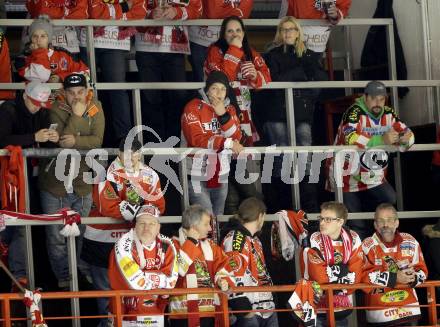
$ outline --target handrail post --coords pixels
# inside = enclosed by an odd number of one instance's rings
[[[228,296],[228,295],[222,292],[222,293],[218,294],[220,295],[221,302],[222,318],[222,325],[225,327],[229,327],[230,323],[229,318]]]
[[[115,304],[115,311],[116,318],[115,316],[114,320],[116,323],[116,327],[122,327],[122,320],[123,322],[122,312],[121,297],[119,293],[118,293],[113,297],[116,303]]]
[[[8,297],[7,297],[3,299],[2,298],[2,303],[1,307],[2,311],[2,317],[4,320],[4,326],[7,327],[11,327],[12,323],[11,325],[10,308],[10,301]]]
[[[336,325],[334,312],[333,301],[334,301],[333,294],[333,288],[332,290],[331,288],[327,290],[328,302],[327,321],[327,325],[330,327],[335,327]]]
[[[436,293],[436,287],[432,285],[428,287],[427,288],[427,302],[429,305],[428,315],[429,319],[429,324],[432,325],[437,325],[437,312]]]
[[[74,236],[67,237],[67,245],[68,257],[70,276],[71,276],[70,287],[71,291],[77,292],[79,290],[78,283],[77,257],[76,246],[76,241]],[[80,316],[80,311],[79,298],[75,297],[71,299],[71,308],[73,316]],[[81,323],[79,318],[73,318],[72,321],[72,327],[80,327]]]

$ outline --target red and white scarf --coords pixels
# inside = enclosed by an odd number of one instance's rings
[[[40,221],[63,221],[64,225],[63,229],[60,232],[60,234],[66,237],[73,236],[79,236],[80,232],[78,226],[81,222],[81,218],[79,214],[75,211],[71,210],[68,208],[63,208],[55,214],[45,215],[36,215],[4,210],[0,210],[0,222],[1,220],[0,226],[4,225],[4,221],[7,220],[15,221],[16,219]]]
[[[321,234],[321,239],[322,241],[324,258],[328,266],[329,265],[335,265],[334,250],[332,240],[329,236]],[[349,232],[342,228],[340,237],[342,238],[343,245],[344,249],[343,256],[343,262],[345,265],[349,261],[352,251],[352,238]]]

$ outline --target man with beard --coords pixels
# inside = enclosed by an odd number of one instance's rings
[[[321,205],[321,211],[318,217],[320,224],[320,232],[313,233],[310,238],[310,247],[305,248],[303,254],[305,267],[304,272],[304,279],[316,282],[321,285],[326,284],[356,284],[360,282],[362,275],[362,268],[364,259],[361,245],[361,241],[357,233],[344,226],[347,220],[348,213],[344,204],[337,202],[326,202]],[[348,326],[347,316],[351,314],[353,304],[352,291],[342,290],[335,290],[333,297],[333,305],[335,309],[335,313],[336,325],[339,327]],[[322,327],[327,326],[326,313],[323,309],[328,307],[328,301],[327,296],[323,296],[318,304],[317,325],[315,326]]]
[[[367,262],[364,272],[363,282],[384,286],[384,288],[372,290],[366,297],[366,306],[382,306],[384,308],[367,310],[367,320],[370,324],[384,326],[416,325],[421,313],[416,293],[414,287],[422,283],[426,280],[428,273],[420,246],[416,239],[409,234],[397,232],[399,222],[396,210],[391,204],[383,203],[376,207],[374,225],[376,232],[370,237],[364,240],[362,246]],[[398,284],[406,284],[408,288],[393,289]]]
[[[397,146],[400,151],[405,151],[414,144],[414,134],[398,117],[395,110],[385,105],[387,97],[386,87],[381,81],[371,81],[367,85],[363,96],[359,97],[355,102],[343,115],[334,145],[355,145],[362,149],[372,149],[359,154],[359,165],[351,153],[347,152],[341,165],[343,169],[348,169],[351,173],[342,177],[342,181],[338,181],[335,177],[333,163],[330,168],[329,177],[327,184],[327,189],[333,192],[338,185],[342,183],[344,202],[349,212],[356,212],[373,211],[381,202],[396,203],[395,191],[385,178],[388,161],[388,153],[383,150],[374,148],[378,146],[388,145]],[[365,220],[356,220],[348,223],[359,235],[363,239],[370,234]],[[359,166],[353,168],[354,164]]]

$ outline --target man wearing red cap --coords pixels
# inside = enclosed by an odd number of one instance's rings
[[[57,131],[49,128],[50,124],[49,119],[49,111],[45,110],[51,105],[48,101],[51,90],[46,84],[35,81],[27,85],[23,93],[18,93],[15,101],[7,101],[0,106],[1,117],[0,122],[0,149],[9,145],[21,146],[22,148],[46,146],[50,143],[53,145],[59,140],[59,135]],[[26,267],[24,249],[24,235],[20,228],[10,226],[0,233],[0,248],[9,250],[8,261],[9,267],[14,276],[23,284],[27,284],[26,273]],[[3,181],[4,176],[0,176]]]
[[[177,252],[172,240],[160,234],[159,208],[149,205],[141,207],[135,218],[135,227],[121,237],[116,243],[110,257],[108,271],[111,288],[117,290],[125,290],[130,289],[137,290],[170,289],[174,288],[178,278]],[[137,314],[137,317],[128,317],[123,320],[132,320],[131,326],[143,326],[149,324],[156,326],[163,325],[163,316],[148,316],[152,314],[163,313],[166,303],[163,297],[155,295],[147,295],[139,297],[123,297],[123,314]]]
[[[2,116],[0,123],[0,147],[2,148],[8,145],[16,145],[24,147],[28,147],[39,146],[40,143],[50,142],[57,143],[60,136],[57,131],[49,128],[50,124],[49,119],[49,110],[41,110],[41,108],[46,109],[50,107],[49,96],[51,91],[49,87],[45,84],[35,81],[27,85],[24,92],[18,95],[15,102],[10,101],[3,103],[0,109]]]

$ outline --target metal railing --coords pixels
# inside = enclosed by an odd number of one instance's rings
[[[96,90],[124,89],[133,91],[134,121],[135,125],[140,125],[142,121],[140,93],[141,89],[163,89],[172,90],[201,88],[204,83],[101,83],[97,82],[96,64],[93,40],[93,27],[102,26],[152,26],[177,25],[181,26],[200,25],[221,25],[221,20],[158,21],[152,20],[136,20],[126,21],[104,20],[90,20],[53,20],[54,26],[72,26],[85,27],[87,31],[87,48],[92,80],[94,81]],[[393,21],[389,19],[344,19],[337,26],[380,25],[386,26],[387,32],[387,48],[391,81],[385,81],[386,85],[392,88],[392,101],[397,112],[398,110],[397,86],[426,87],[434,88],[437,96],[437,105],[439,104],[440,94],[440,81],[397,81],[394,45]],[[296,147],[293,95],[292,89],[317,88],[341,88],[364,87],[368,81],[351,81],[349,82],[310,82],[288,83],[271,83],[263,88],[270,89],[285,89],[287,121],[291,148],[285,150],[286,152],[300,150],[301,147]],[[31,288],[35,286],[33,267],[31,229],[31,224],[26,224],[26,243],[28,266],[28,274]],[[402,210],[402,190],[400,176],[400,165],[399,158],[396,158],[395,168],[396,186],[398,197],[398,209]],[[244,21],[246,26],[275,26],[279,23],[279,19],[248,19]],[[33,20],[29,19],[0,19],[0,26],[29,26]],[[0,89],[24,89],[24,83],[0,83]],[[293,200],[296,208],[300,208],[299,184],[294,184],[293,189]],[[188,182],[186,174],[185,159],[180,164],[181,179],[186,191]],[[326,20],[299,20],[302,25],[330,25]],[[73,264],[76,259],[74,238],[69,239],[69,254]],[[72,269],[72,290],[78,290],[78,283],[76,269]],[[335,149],[335,147],[306,147],[301,150],[328,150]],[[336,199],[342,202],[342,189],[337,189]],[[189,203],[187,191],[182,198],[184,207]],[[73,301],[74,307],[74,314],[79,313],[78,301]],[[29,212],[29,195],[27,190],[26,195],[27,212]],[[431,151],[438,148],[427,146],[425,151]],[[53,88],[59,88],[62,84],[49,84]],[[166,150],[154,149],[157,155],[161,150],[166,154]],[[432,212],[423,212],[429,215],[436,215]],[[350,214],[350,218],[355,218],[357,214]],[[25,175],[27,181],[27,172],[25,164]],[[417,212],[417,217],[420,217],[422,212]],[[104,222],[111,223],[111,218]],[[172,149],[177,152],[185,150]],[[366,217],[372,214],[361,214]],[[439,110],[436,117],[440,117]]]
[[[113,312],[106,316],[99,315],[89,316],[84,316],[73,314],[69,316],[44,316],[45,321],[69,320],[78,321],[82,319],[113,318],[116,326],[121,327],[124,317],[134,317],[134,314],[123,314],[122,305],[122,300],[123,296],[174,295],[199,294],[218,294],[220,301],[220,305],[216,307],[216,312],[209,312],[209,316],[220,318],[223,326],[228,327],[230,324],[229,315],[235,313],[260,312],[288,312],[293,313],[293,309],[256,310],[244,311],[238,311],[230,310],[228,304],[228,294],[213,288],[189,288],[177,289],[158,289],[147,291],[121,290],[103,291],[61,292],[41,292],[42,300],[74,298],[78,300],[81,298],[97,298],[102,297],[109,298],[112,302],[114,306]],[[363,291],[377,289],[383,289],[383,286],[364,284],[345,285],[337,284],[326,284],[321,286],[322,290],[327,294],[327,307],[321,310],[326,311],[328,326],[333,327],[337,326],[335,319],[335,309],[333,301],[333,291],[344,289],[350,291],[359,290]],[[426,308],[428,312],[428,321],[431,326],[438,326],[437,321],[437,311],[436,294],[435,289],[440,286],[440,281],[427,281],[416,288],[427,288],[427,304],[409,305],[406,307],[413,307]],[[23,300],[23,294],[0,294],[0,308],[2,315],[0,321],[6,327],[11,327],[13,322],[27,320],[26,318],[11,317],[10,309],[12,301]],[[231,292],[247,293],[258,292],[293,292],[295,289],[295,285],[276,285],[278,286],[242,287],[235,287],[231,288]],[[349,309],[358,310],[362,310],[386,308],[394,308],[389,306],[376,306],[372,307],[364,306],[354,306]],[[396,285],[394,289],[403,289],[408,288],[408,285]],[[171,317],[175,314],[169,313],[164,313],[163,316]],[[197,312],[190,312],[187,316],[197,314]],[[150,314],[152,316],[159,314]]]

